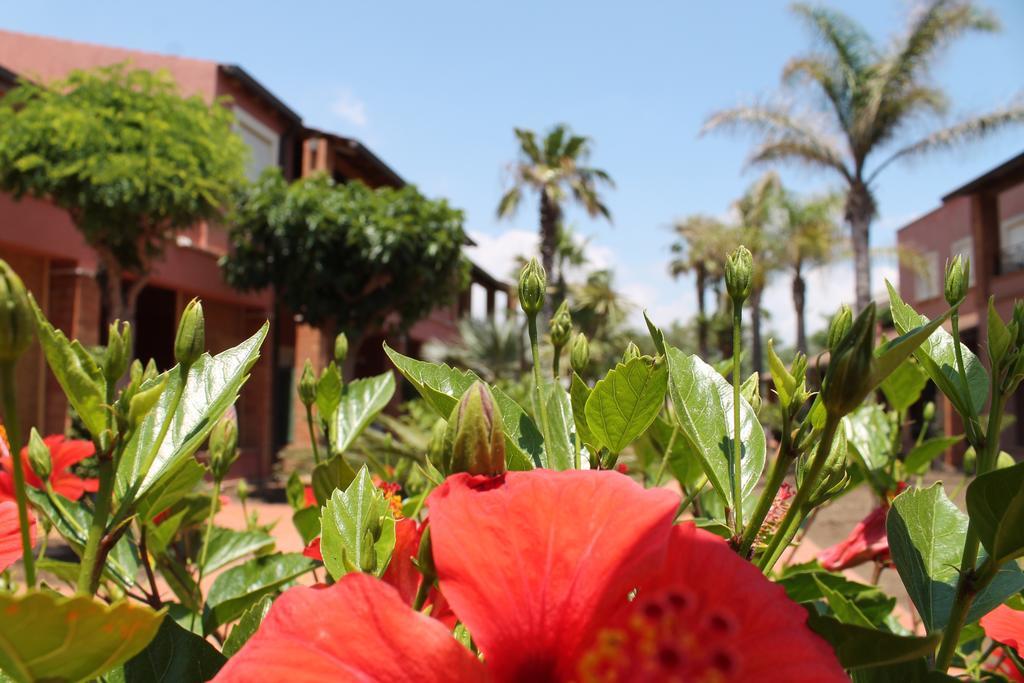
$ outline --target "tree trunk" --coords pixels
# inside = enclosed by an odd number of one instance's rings
[[[796,320],[796,342],[797,350],[807,355],[806,323],[805,316],[805,305],[806,283],[802,275],[800,264],[798,264],[795,270],[792,285],[792,294]]]
[[[753,371],[760,377],[762,370],[762,362],[763,356],[761,326],[762,309],[761,305],[763,292],[760,288],[753,288],[750,296],[751,330],[752,338],[751,351],[752,365]]]
[[[698,264],[696,271],[696,280],[698,311],[697,329],[698,337],[698,345],[699,353],[702,359],[707,360],[709,356],[708,341],[708,322],[706,314],[705,293],[707,287],[706,278],[706,269],[703,264]]]
[[[148,274],[140,275],[130,284],[126,292],[124,288],[124,273],[120,265],[111,254],[99,251],[100,260],[106,273],[106,284],[105,288],[106,304],[106,313],[104,323],[107,327],[116,320],[128,323],[135,328],[135,315],[138,298],[147,283],[149,278]]]
[[[549,278],[553,277],[554,257],[557,246],[558,227],[561,216],[560,208],[556,202],[552,202],[546,193],[542,190],[540,204],[540,251],[542,264]],[[554,307],[550,296],[546,296],[543,313],[545,321],[551,317]]]
[[[850,225],[855,267],[855,292],[857,313],[865,309],[871,301],[871,269],[869,248],[870,224],[875,212],[874,200],[865,184],[858,180],[850,186],[846,203],[846,218]]]

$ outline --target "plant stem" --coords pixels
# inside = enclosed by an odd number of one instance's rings
[[[990,571],[993,579],[999,567],[986,568],[993,564],[989,558],[982,566],[985,571],[975,572],[979,550],[980,540],[973,520],[969,520],[955,596],[948,625],[944,631],[936,661],[936,668],[943,673],[947,670],[954,655],[961,631],[966,622],[966,616],[976,595],[988,582],[981,583],[986,571]],[[999,434],[1006,397],[1000,394],[996,381],[997,373],[993,372],[993,378],[991,396],[991,406],[983,451],[977,455],[977,469],[975,477],[993,470],[998,452]]]
[[[708,483],[708,479],[702,476],[702,480],[696,485],[695,485],[693,490],[686,498],[682,500],[677,510],[676,518],[678,518],[686,509],[688,507],[695,502],[699,495],[701,494]]]
[[[142,560],[149,585],[150,590],[147,602],[155,609],[161,609],[162,603],[151,564],[147,546],[147,540],[146,525],[141,525],[139,548],[140,559]]]
[[[412,607],[417,612],[423,608],[432,586],[432,582],[428,581],[426,577],[422,577]]]
[[[538,333],[536,321],[536,315],[527,316],[528,322],[528,331],[530,339],[532,359],[533,363],[534,388],[536,408],[542,426],[544,438],[548,439],[550,435],[550,430],[543,400],[543,383],[541,371],[538,341]]]
[[[743,512],[741,452],[742,454],[741,435],[740,406],[740,377],[742,309],[742,305],[734,305],[733,310],[733,449],[732,476],[732,489],[734,532],[737,537],[743,533]]]
[[[761,493],[751,519],[743,533],[738,551],[741,556],[746,557],[753,545],[759,531],[784,481],[790,465],[793,461],[792,444],[789,426],[788,411],[784,409],[783,414],[782,439],[776,457],[773,462],[764,488]]]
[[[196,613],[202,613],[205,601],[201,584],[204,572],[212,530],[214,526],[214,519],[219,498],[221,486],[220,480],[215,479],[213,493],[211,499],[204,532],[203,540],[200,551],[196,587],[197,594],[196,599],[198,610],[193,612],[191,621],[193,626],[195,621]]]
[[[0,384],[2,384],[2,395],[4,415],[11,450],[15,494],[19,523],[25,575],[27,586],[33,588],[36,582],[35,566],[31,542],[24,467],[20,452],[21,445],[14,374],[15,366],[14,360],[0,364]]]
[[[553,378],[557,381],[559,378],[560,359],[562,347],[556,346],[554,347],[553,362]]]
[[[962,354],[959,327],[959,315],[957,310],[951,314],[951,330],[954,343],[954,352],[957,369],[962,385],[963,397],[964,404],[968,412],[965,416],[965,431],[970,442],[978,449],[982,438],[980,431],[980,425],[971,395]]]
[[[319,464],[321,463],[318,444],[318,437],[315,430],[312,412],[312,405],[305,406],[307,426],[309,432],[315,464]]]
[[[652,484],[655,486],[659,486],[666,470],[669,458],[678,437],[679,431],[678,425],[674,425],[668,444],[665,450]]]
[[[100,545],[105,533],[111,507],[111,502],[115,479],[112,453],[106,452],[98,455],[99,477],[99,487],[95,501],[95,506],[90,524],[86,543],[81,558],[81,566],[77,586],[77,594],[92,596],[97,592],[105,558],[100,552]]]
[[[992,560],[988,557],[977,571],[972,567],[966,570],[962,569],[948,623],[943,633],[943,637],[936,658],[936,670],[942,673],[946,672],[951,664],[959,641],[960,632],[966,623],[969,610],[972,603],[977,594],[985,588],[995,577],[998,573],[998,568]]]
[[[793,499],[789,509],[763,555],[761,567],[766,575],[770,574],[778,556],[784,548],[783,541],[788,544],[799,527],[799,523],[807,511],[803,509],[817,484],[818,479],[828,457],[841,418],[831,413],[828,413],[820,441],[809,470]]]

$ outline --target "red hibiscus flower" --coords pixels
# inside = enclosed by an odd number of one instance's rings
[[[877,508],[855,526],[847,538],[832,546],[821,551],[817,558],[824,569],[831,571],[843,570],[869,561],[887,561],[889,557],[889,547],[886,532],[886,518],[889,506],[884,505]]]
[[[316,505],[317,501],[312,486],[304,486],[304,501],[305,507],[311,507]]]
[[[1024,611],[1016,610],[1005,605],[1001,605],[980,619],[980,623],[987,637],[1016,651],[1018,655],[1024,656]],[[1007,655],[1003,654],[996,666],[996,670],[1012,681],[1024,681],[1024,678]]]
[[[537,470],[492,478],[453,474],[428,498],[434,555],[441,591],[483,655],[482,663],[449,635],[442,625],[410,609],[399,590],[365,575],[350,574],[325,589],[292,588],[278,598],[261,628],[218,674],[217,681],[278,680],[381,680],[464,681],[677,680],[848,681],[829,646],[806,627],[806,612],[715,536],[689,525],[672,526],[679,498],[667,489],[644,489],[629,478],[612,471],[556,472]]]
[[[69,468],[94,454],[95,448],[92,442],[85,440],[70,440],[61,435],[51,435],[42,440],[50,448],[52,467],[50,482],[55,492],[71,500],[78,500],[86,492],[96,492],[98,488],[98,479],[83,479],[71,473]],[[5,449],[0,460],[0,500],[14,500],[13,461],[9,451]],[[35,473],[30,466],[27,447],[21,449],[20,455],[23,465],[26,483],[35,488],[44,490],[43,482]]]
[[[16,502],[11,501],[0,501],[0,571],[4,571],[16,561],[22,558],[22,550],[19,521]],[[29,510],[29,521],[31,546],[35,547],[36,537],[36,521]]]

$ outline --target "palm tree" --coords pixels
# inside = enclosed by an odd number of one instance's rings
[[[806,198],[799,197],[789,192],[784,192],[782,202],[784,213],[778,233],[773,240],[773,259],[781,268],[790,271],[792,279],[792,293],[796,322],[796,348],[806,354],[808,350],[806,329],[805,308],[806,294],[805,269],[831,262],[841,253],[842,238],[837,216],[842,200],[841,196],[835,194]]]
[[[778,174],[769,171],[752,184],[734,206],[741,220],[736,233],[738,243],[744,244],[754,255],[754,269],[751,290],[747,303],[751,313],[751,356],[754,371],[760,375],[763,365],[763,342],[761,326],[763,316],[762,305],[763,294],[769,278],[776,266],[772,258],[773,231],[779,222],[783,189]]]
[[[837,173],[846,185],[844,214],[850,228],[854,252],[857,306],[863,309],[870,300],[869,230],[877,208],[874,185],[880,173],[896,160],[909,160],[987,136],[1009,124],[1024,122],[1024,107],[1018,103],[935,130],[915,139],[919,121],[942,118],[950,105],[945,91],[931,83],[930,70],[941,53],[955,39],[971,31],[988,32],[998,30],[997,20],[970,0],[930,0],[924,8],[911,16],[906,35],[882,49],[860,25],[836,10],[799,4],[793,10],[808,23],[822,44],[818,51],[792,59],[783,70],[784,83],[811,85],[806,102],[819,112],[799,112],[784,104],[762,104],[732,108],[712,114],[705,123],[704,131],[726,128],[747,129],[759,134],[760,140],[748,163],[795,162]]]
[[[674,277],[690,273],[694,274],[697,297],[697,337],[699,354],[704,358],[709,358],[708,336],[709,326],[706,303],[706,292],[723,277],[725,255],[729,252],[722,244],[722,236],[730,229],[719,220],[710,216],[697,214],[685,218],[675,223],[673,229],[677,236],[677,240],[671,244],[670,248],[674,256],[669,265],[669,272]]]
[[[422,352],[426,359],[436,362],[444,362],[474,371],[488,381],[515,377],[519,373],[525,347],[523,340],[524,328],[514,316],[500,322],[490,316],[486,319],[467,318],[459,323],[461,342],[455,345],[438,341],[432,341],[425,345]]]
[[[592,217],[602,216],[610,220],[610,213],[598,192],[598,185],[603,184],[614,187],[611,177],[603,170],[585,165],[591,153],[591,140],[587,137],[573,134],[566,124],[558,124],[551,129],[539,145],[535,132],[515,127],[514,131],[519,143],[520,159],[512,165],[512,183],[499,202],[497,213],[500,218],[514,215],[527,188],[537,191],[540,196],[540,248],[542,264],[548,273],[552,273],[563,213],[563,204],[569,195]]]

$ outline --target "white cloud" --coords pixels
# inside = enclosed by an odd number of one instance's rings
[[[364,127],[368,122],[365,102],[357,97],[350,90],[341,90],[330,105],[330,111],[339,118],[357,127]]]

